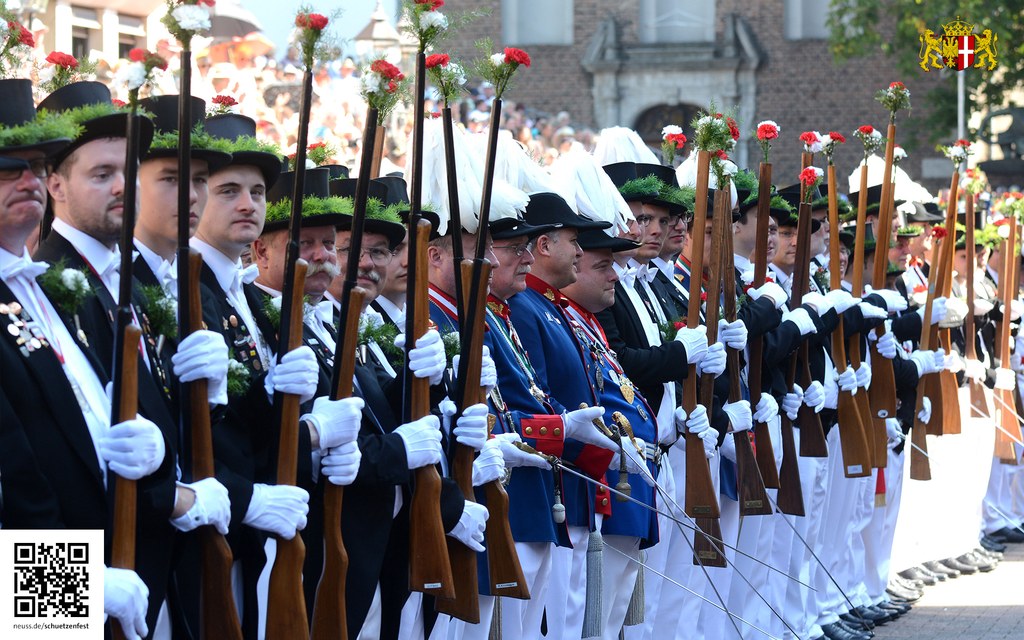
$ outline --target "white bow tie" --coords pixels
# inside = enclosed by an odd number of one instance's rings
[[[0,273],[0,277],[5,281],[21,276],[27,280],[31,281],[43,273],[48,269],[49,265],[44,262],[37,262],[25,257],[22,257],[17,260],[3,269]]]
[[[635,267],[629,266],[623,272],[621,278],[622,284],[628,288],[633,288],[636,280],[639,269],[639,267]]]
[[[334,308],[333,303],[329,300],[324,300],[315,305],[304,304],[304,317],[310,320],[314,318],[327,325],[334,325]]]
[[[234,292],[240,293],[243,284],[250,284],[256,280],[259,274],[258,265],[252,264],[242,269],[236,270],[232,281],[231,290]]]
[[[636,278],[638,280],[644,280],[648,283],[652,283],[657,274],[658,270],[656,266],[646,264],[639,267],[637,271]]]

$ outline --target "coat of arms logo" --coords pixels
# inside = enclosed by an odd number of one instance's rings
[[[955,20],[942,25],[943,34],[938,34],[926,28],[919,38],[921,44],[919,54],[921,69],[928,72],[933,68],[948,68],[960,71],[973,67],[981,69],[994,70],[997,64],[997,45],[998,36],[989,29],[984,29],[980,35],[974,33],[975,25],[962,20],[959,15]]]

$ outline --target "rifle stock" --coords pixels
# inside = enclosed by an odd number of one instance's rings
[[[684,510],[695,521],[699,531],[695,532],[694,551],[694,564],[723,567],[727,564],[723,552],[708,536],[713,536],[720,539],[720,511],[708,464],[700,438],[688,431],[685,435],[686,474]],[[698,151],[698,174],[696,186],[695,211],[691,236],[691,274],[687,318],[687,328],[693,329],[699,325],[701,294],[701,285],[705,235],[710,157],[708,151]],[[688,374],[684,384],[683,405],[688,414],[697,407],[697,377],[696,365],[689,365]]]
[[[441,479],[433,464],[414,470],[415,486],[410,509],[410,590],[418,591],[448,599],[455,597],[452,573],[440,511]],[[430,231],[430,223],[416,216],[410,216],[409,259],[410,273],[409,277],[410,295],[407,320],[407,348],[427,331],[429,320],[427,298],[427,256],[426,249]],[[406,419],[416,419],[430,414],[429,380],[413,376],[411,372],[406,371],[408,392]]]
[[[770,515],[772,511],[750,439],[749,430],[733,434],[736,453],[737,485],[740,515]],[[737,313],[736,283],[733,257],[732,228],[732,216],[729,191],[720,189],[716,191],[714,223],[719,229],[721,248],[719,257],[723,295],[724,318],[730,322],[735,321]],[[729,402],[742,401],[740,350],[727,348],[727,372],[729,383]],[[750,403],[755,406],[760,397],[760,391],[750,390]]]
[[[266,626],[266,637],[281,638],[309,638],[309,627],[302,583],[302,571],[305,558],[305,548],[301,535],[296,534],[291,540],[276,536],[276,556],[270,577]],[[298,395],[275,393],[275,406],[279,407],[280,433],[276,479],[278,485],[296,485],[300,399]],[[282,327],[288,331],[280,336],[281,356],[301,346],[303,326],[302,318],[304,286],[308,264],[300,258],[294,262],[294,275],[290,288],[286,285],[290,298],[282,301],[282,314],[288,314],[288,318],[282,317]]]
[[[1010,235],[1004,242],[1002,254],[1003,266],[999,284],[1000,300],[1004,306],[1003,314],[998,333],[996,354],[999,358],[1001,367],[1007,367],[1011,357],[1010,352],[1011,315],[1010,310],[1011,302],[1014,298],[1013,275],[1015,263],[1015,253],[1014,246],[1016,241],[1018,224],[1015,216],[1011,216]],[[1009,434],[1014,433],[1021,434],[1020,425],[1009,407],[1017,407],[1014,400],[1015,390],[996,389],[995,392],[1001,401],[997,409],[999,423],[1002,429],[996,429],[995,454],[1003,464],[1017,465],[1018,461],[1013,441]]]
[[[972,258],[972,252],[975,245],[975,195],[967,191],[965,199],[965,245],[968,249],[968,257]],[[969,394],[971,405],[978,409],[972,411],[970,415],[989,418],[988,407],[988,402],[985,396],[984,386],[978,381],[968,377]],[[965,357],[970,360],[978,360],[975,333],[975,320],[972,308],[965,319]],[[968,258],[966,270],[966,298],[970,306],[975,299],[975,287],[976,261]]]
[[[953,435],[962,433],[961,415],[959,409],[958,394],[958,385],[956,374],[948,370],[942,370],[938,376],[942,409],[941,435]],[[955,242],[948,252],[948,259],[944,266],[942,295],[950,298],[952,291],[952,283],[953,261],[955,250]],[[949,208],[953,211],[952,217],[954,224],[948,229],[954,229],[953,236],[955,237],[955,222],[958,197],[959,173],[956,173],[951,184]],[[952,344],[951,329],[939,327],[939,343],[947,354],[951,352]],[[973,309],[969,309],[968,315],[973,314]],[[969,251],[973,254],[973,246]]]
[[[874,432],[873,467],[885,468],[887,459],[886,439],[884,419],[895,416],[896,408],[895,380],[892,361],[881,357],[877,352],[877,341],[870,345],[872,360],[872,384],[868,391],[870,414],[861,414],[864,427]],[[888,263],[888,250],[893,237],[892,227],[895,184],[892,181],[894,148],[895,144],[895,124],[891,121],[888,126],[882,192],[879,215],[879,234],[873,267],[873,276],[872,285],[876,290],[885,288]],[[875,328],[876,337],[880,337],[886,332],[884,324]],[[871,416],[870,422],[866,416]]]
[[[135,569],[136,542],[137,485],[136,481],[114,475],[116,480],[111,558],[111,566],[118,568]],[[112,424],[137,417],[138,381],[138,345],[141,338],[141,330],[135,324],[129,324],[123,328],[120,354],[121,366],[116,372],[120,374],[120,395],[117,407],[117,416],[112,418]],[[110,625],[115,639],[123,640],[125,636],[120,624],[113,620]]]

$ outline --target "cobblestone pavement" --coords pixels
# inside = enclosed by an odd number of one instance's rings
[[[962,640],[1024,639],[1024,544],[1009,545],[1004,560],[990,573],[965,576],[926,588],[924,597],[916,603],[913,610],[898,620],[876,629],[876,640],[936,640],[950,638]]]

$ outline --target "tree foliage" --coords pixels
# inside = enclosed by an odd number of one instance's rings
[[[1024,0],[832,0],[828,20],[831,51],[836,60],[840,62],[881,52],[893,61],[899,71],[907,75],[924,73],[919,66],[920,35],[926,28],[942,35],[942,25],[959,17],[966,22],[975,24],[975,34],[980,34],[983,29],[991,29],[999,38],[996,46],[998,65],[994,71],[972,68],[965,74],[968,112],[999,108],[1007,105],[1010,92],[1024,86]],[[930,75],[938,74],[946,80],[937,84],[922,102],[928,105],[927,118],[916,122],[926,130],[921,132],[933,141],[946,137],[957,126],[955,70],[933,70]]]

